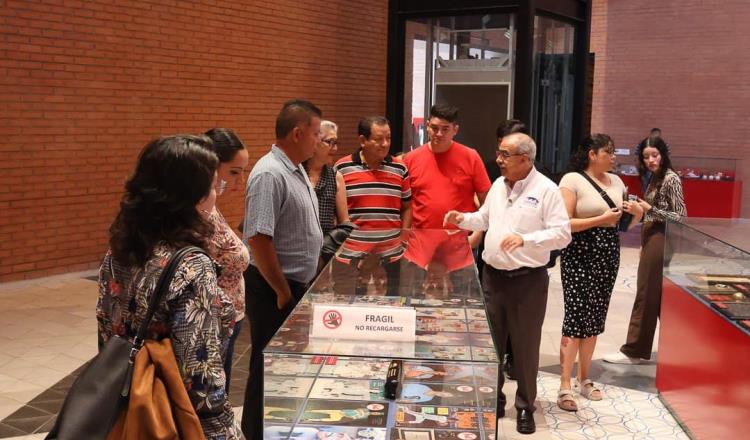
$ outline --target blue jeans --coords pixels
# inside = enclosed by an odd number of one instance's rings
[[[227,349],[224,365],[226,380],[225,390],[227,395],[229,395],[232,365],[233,356],[235,343],[240,332],[244,318],[242,320],[236,321],[233,333],[230,338]]]

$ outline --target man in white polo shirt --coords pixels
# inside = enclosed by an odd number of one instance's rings
[[[557,185],[534,168],[536,145],[530,137],[520,132],[502,138],[498,148],[498,164],[503,175],[492,186],[485,202],[476,213],[447,212],[444,220],[445,224],[454,224],[465,230],[487,230],[484,252],[483,287],[491,326],[500,359],[504,356],[508,334],[512,342],[518,388],[515,400],[518,433],[530,434],[536,431],[533,417],[542,325],[545,315],[549,280],[546,268],[552,250],[564,248],[571,240],[569,218]],[[505,395],[500,391],[498,395],[498,416],[504,416]],[[498,377],[500,389],[505,379],[501,371]]]

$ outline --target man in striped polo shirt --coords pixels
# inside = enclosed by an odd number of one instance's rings
[[[343,157],[336,164],[337,171],[341,173],[345,182],[348,208],[351,221],[361,229],[391,229],[410,228],[412,220],[411,209],[411,191],[408,172],[404,164],[390,155],[391,133],[388,120],[381,116],[371,116],[360,120],[358,126],[360,148],[350,156]]]

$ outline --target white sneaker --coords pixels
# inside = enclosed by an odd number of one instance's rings
[[[639,358],[630,357],[619,351],[603,357],[603,361],[614,364],[633,365],[638,365],[642,363],[642,360]]]

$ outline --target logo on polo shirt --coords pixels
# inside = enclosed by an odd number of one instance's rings
[[[529,196],[524,199],[524,206],[528,206],[536,208],[538,206],[539,202],[540,201],[536,198],[531,196]]]

